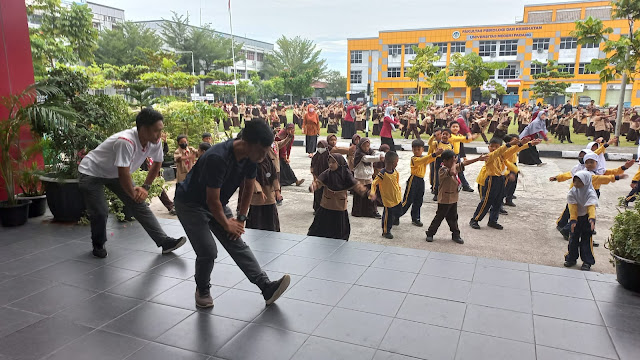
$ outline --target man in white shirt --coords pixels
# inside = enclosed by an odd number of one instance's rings
[[[106,226],[108,214],[108,208],[104,195],[104,185],[120,198],[126,206],[134,212],[134,216],[157,245],[162,248],[162,254],[169,253],[182,246],[186,241],[186,237],[175,239],[168,236],[161,227],[145,201],[148,195],[149,188],[153,181],[158,175],[163,159],[162,144],[160,140],[163,127],[163,116],[158,112],[150,108],[145,108],[137,115],[135,128],[125,130],[111,136],[96,148],[88,153],[79,166],[79,187],[84,197],[91,224],[91,235],[93,247],[93,255],[100,258],[107,257],[107,252],[104,245],[107,239],[106,234]],[[153,160],[144,184],[137,186],[133,183],[131,174],[139,168],[147,157]]]

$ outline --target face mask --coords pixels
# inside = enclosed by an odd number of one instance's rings
[[[327,149],[325,148],[317,148],[317,152],[321,154],[325,152]]]
[[[308,111],[312,113],[315,111],[315,110],[313,108]]]
[[[186,149],[188,145],[186,143],[182,143],[178,145],[183,149]]]
[[[579,158],[579,162],[580,164],[584,164],[584,159],[583,158]]]

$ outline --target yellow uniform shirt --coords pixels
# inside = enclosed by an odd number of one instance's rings
[[[640,167],[634,176],[632,180],[633,182],[637,182],[640,181]]]
[[[525,147],[513,146],[508,146],[506,144],[488,154],[488,157],[480,171],[476,180],[478,184],[483,186],[487,177],[492,176],[502,176],[505,168],[505,158],[508,158],[522,150]]]
[[[460,152],[460,143],[468,143],[472,142],[472,139],[467,139],[467,137],[462,135],[456,135],[452,134],[449,139],[449,141],[453,146],[453,151],[457,156]]]
[[[623,174],[625,170],[621,167],[613,169],[607,169],[603,175],[592,175],[592,184],[595,190],[599,190],[602,185],[605,185],[616,181],[616,176]],[[556,181],[561,182],[567,181],[573,178],[571,171],[569,171],[556,176]],[[574,187],[572,180],[570,183],[570,188]]]
[[[410,167],[411,169],[411,174],[418,177],[423,178],[425,177],[427,165],[435,161],[437,157],[431,154],[430,155],[418,157],[414,156],[411,159]]]
[[[578,205],[576,204],[568,204],[568,206],[570,217],[569,221],[577,221],[578,215]],[[591,205],[587,206],[587,211],[588,219],[595,219],[596,217],[596,212],[595,205]]]
[[[399,172],[395,169],[391,174],[384,170],[377,174],[372,184],[372,193],[375,193],[376,189],[379,189],[383,204],[386,207],[393,207],[400,204],[402,195],[401,194],[401,190],[399,182]]]

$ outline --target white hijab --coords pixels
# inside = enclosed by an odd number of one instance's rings
[[[393,117],[390,112],[395,110],[395,108],[391,106],[387,106],[389,107],[386,107],[385,112],[385,117],[387,117],[387,116],[391,118],[392,120],[393,118]]]
[[[531,122],[527,126],[522,132],[518,138],[522,139],[527,136],[533,135],[542,132],[546,135],[547,133],[546,124],[545,120],[541,119],[541,116],[547,113],[543,110],[538,112],[536,119]]]
[[[592,185],[592,173],[585,171],[579,171],[573,176],[579,178],[583,182],[584,186],[581,188],[571,187],[567,196],[567,204],[574,204],[578,205],[578,216],[583,216],[587,214],[587,207],[593,205],[598,205],[598,201],[597,194]]]
[[[595,172],[599,175],[603,175],[606,170],[606,158],[604,153],[597,155],[598,157],[598,166]],[[592,142],[588,143],[585,149],[585,150],[594,151],[592,150],[591,150],[593,146],[594,145],[598,144],[598,146],[600,146],[599,144],[595,142]]]

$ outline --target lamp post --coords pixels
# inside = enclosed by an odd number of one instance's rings
[[[193,51],[179,51],[175,50],[174,52],[178,54],[189,53],[191,54],[192,62],[192,76],[195,76],[195,67],[194,56]],[[195,84],[193,87],[193,91],[195,94]]]

